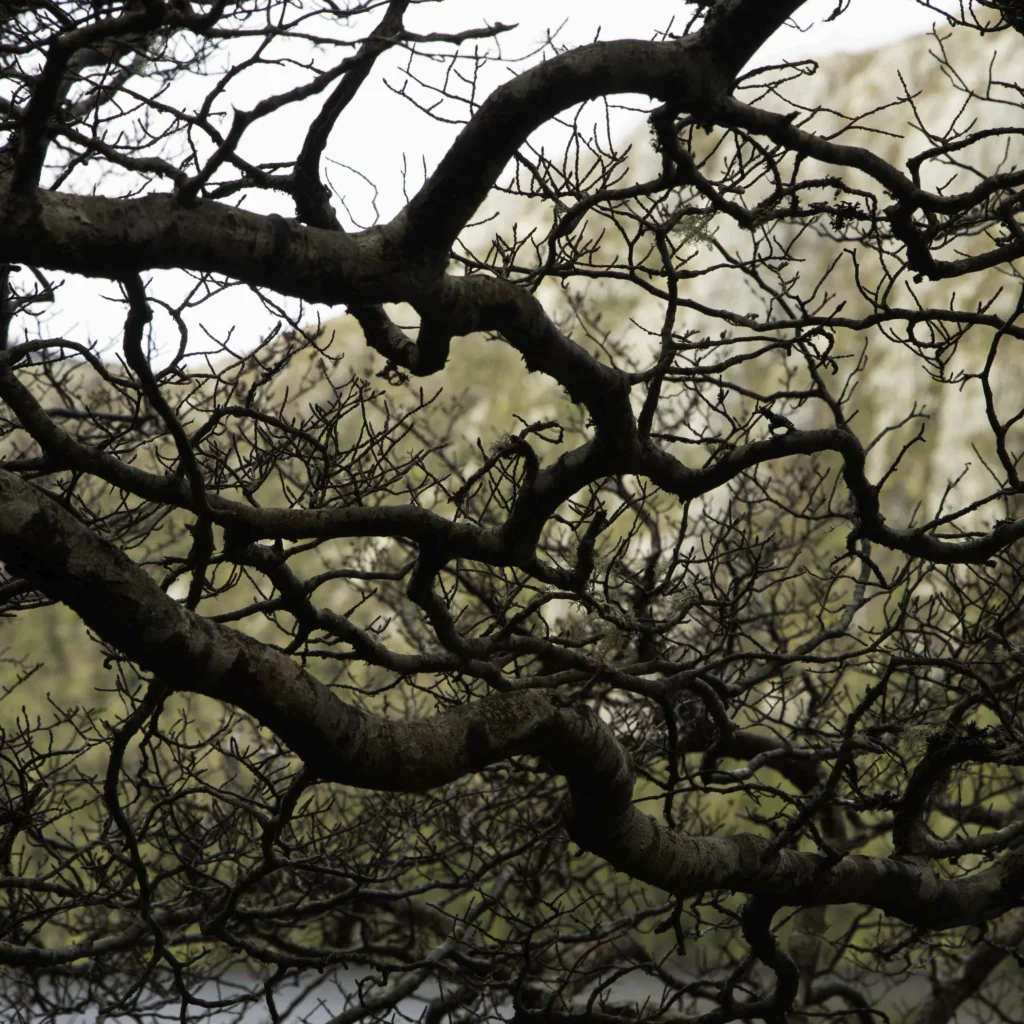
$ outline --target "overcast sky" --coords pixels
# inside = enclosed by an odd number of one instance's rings
[[[409,189],[414,190],[448,147],[459,126],[439,124],[418,111],[387,87],[402,85],[401,54],[397,49],[379,62],[360,95],[339,121],[326,152],[328,180],[346,199],[355,223],[365,227],[376,216],[386,221],[402,207],[404,165]],[[629,0],[625,2],[594,2],[590,0],[446,0],[413,4],[406,20],[407,27],[418,32],[457,30],[486,23],[517,24],[517,28],[501,38],[504,56],[521,56],[533,51],[555,28],[560,45],[574,45],[600,38],[648,38],[672,24],[681,32],[690,8],[677,0]],[[809,0],[797,15],[799,26],[782,28],[756,55],[753,64],[768,64],[784,59],[874,48],[930,29],[939,16],[912,0],[856,0],[833,22],[823,23],[839,0]],[[83,331],[98,342],[115,337],[120,314],[99,296],[116,294],[116,284],[69,279],[51,315],[47,333],[84,340]],[[266,330],[274,320],[237,289],[206,304],[191,326],[193,338],[202,338],[199,322],[219,338],[234,326],[236,342]],[[243,155],[255,160],[295,155],[315,107],[316,100],[305,109],[290,107],[273,121],[254,129]],[[258,196],[249,207],[295,215],[281,195]],[[168,300],[189,283],[182,274],[159,274],[159,284]],[[153,324],[162,337],[158,347],[177,346],[177,333],[162,313]],[[509,76],[508,68],[490,67],[477,99]],[[615,135],[627,136],[638,115],[620,111],[612,125]],[[265,87],[276,91],[287,86],[275,70],[259,72]],[[317,312],[288,302],[288,313],[312,320]],[[250,107],[256,98],[243,92],[230,98],[237,107]],[[458,118],[464,111],[450,104],[449,114]],[[542,133],[536,138],[540,145],[553,136]],[[204,91],[210,87],[210,79],[200,83]],[[616,101],[629,107],[628,97]],[[422,100],[433,98],[421,90]],[[323,307],[321,317],[333,312]],[[444,65],[434,66],[440,76]]]

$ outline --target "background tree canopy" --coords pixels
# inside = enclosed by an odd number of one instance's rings
[[[413,0],[10,0],[1,6],[0,295],[0,657],[0,1000],[6,1020],[206,1020],[627,1022],[1024,1020],[1019,974],[1024,926],[1024,615],[1021,344],[1024,333],[1021,7],[1011,0],[967,4],[931,37],[881,55],[758,66],[757,51],[801,6],[799,0],[708,0],[685,7],[658,38],[544,47],[524,63],[501,23],[425,33]],[[446,154],[391,218],[360,227],[338,137],[369,76],[390,60],[397,94],[456,130]],[[76,319],[83,278],[119,312],[100,336]],[[629,141],[609,127],[616,104],[641,110],[644,129]],[[283,116],[304,125],[295,153],[272,144]],[[560,132],[561,146],[535,144],[545,124]],[[206,311],[235,308],[233,330]],[[268,310],[279,326],[254,343]]]

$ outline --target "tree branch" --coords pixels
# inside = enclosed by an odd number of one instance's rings
[[[430,718],[391,721],[346,704],[284,654],[227,627],[210,622],[174,601],[120,550],[97,536],[57,503],[10,473],[0,470],[0,559],[47,595],[68,605],[102,638],[172,689],[194,691],[241,708],[273,731],[321,778],[367,789],[421,793],[517,755],[543,756],[568,783],[573,802],[566,826],[572,839],[622,871],[682,898],[720,889],[767,896],[780,905],[863,903],[923,927],[942,928],[981,923],[1020,905],[1024,888],[1024,849],[1008,853],[993,867],[955,881],[924,867],[889,859],[849,855],[834,863],[818,855],[778,848],[768,839],[746,834],[699,838],[665,829],[637,809],[632,802],[634,775],[627,755],[606,725],[584,704],[558,709],[542,692],[526,691],[495,695]]]

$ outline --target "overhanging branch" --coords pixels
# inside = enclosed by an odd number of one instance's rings
[[[927,867],[891,859],[847,855],[835,863],[819,855],[776,848],[769,840],[749,834],[698,838],[660,826],[632,804],[634,777],[629,758],[608,727],[585,704],[558,708],[544,694],[532,690],[496,695],[434,717],[399,721],[377,717],[345,703],[283,653],[187,610],[169,597],[119,549],[98,537],[61,506],[16,476],[0,470],[0,559],[47,595],[68,605],[99,636],[174,689],[197,692],[241,708],[273,731],[323,779],[369,789],[423,792],[517,755],[543,757],[567,780],[573,800],[567,828],[573,840],[628,874],[683,898],[720,889],[769,896],[780,905],[866,904],[923,927],[940,928],[983,922],[1020,905],[1024,888],[1024,850],[1012,851],[993,867],[958,880],[944,878]]]

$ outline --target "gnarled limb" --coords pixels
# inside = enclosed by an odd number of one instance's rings
[[[818,855],[777,848],[767,839],[747,834],[725,837],[693,837],[658,824],[633,805],[634,776],[626,754],[608,728],[583,704],[561,709],[535,690],[497,695],[430,719],[392,720],[371,715],[342,701],[283,653],[227,627],[213,623],[175,602],[114,546],[97,537],[51,499],[7,472],[0,471],[0,557],[45,594],[68,605],[102,638],[169,687],[203,694],[242,708],[281,737],[320,778],[362,788],[422,792],[518,754],[546,758],[568,783],[573,805],[566,825],[573,840],[608,860],[617,869],[683,898],[718,889],[769,896],[780,905],[867,904],[922,927],[943,928],[982,923],[1020,904],[1024,887],[1024,851],[1009,852],[994,866],[953,882],[924,867],[891,859],[847,855],[835,864]]]

